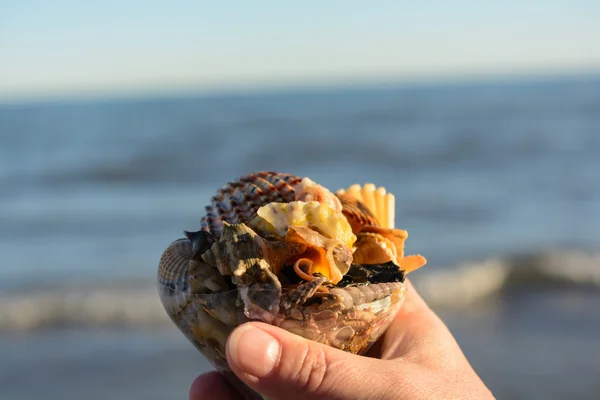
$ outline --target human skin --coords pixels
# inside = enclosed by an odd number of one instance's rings
[[[388,329],[366,356],[359,356],[308,340],[271,325],[253,322],[242,325],[233,331],[227,342],[227,359],[234,373],[250,387],[272,400],[332,399],[336,400],[371,399],[400,399],[405,400],[428,399],[494,399],[493,395],[474,371],[449,330],[419,295],[407,280],[408,290],[404,305]],[[225,400],[242,399],[217,371],[198,376],[190,388],[190,400],[212,399]]]

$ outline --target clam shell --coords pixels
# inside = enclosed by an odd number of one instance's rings
[[[158,281],[159,296],[164,307],[168,314],[171,318],[187,306],[191,294],[189,282],[189,265],[192,255],[192,246],[190,241],[186,239],[179,239],[170,244],[161,256],[157,275]]]
[[[254,218],[257,210],[261,207],[272,202],[289,202],[294,201],[296,197],[295,186],[301,183],[302,178],[293,175],[267,171],[247,175],[229,183],[218,190],[211,200],[211,204],[205,208],[206,214],[201,220],[201,230],[208,232],[218,241],[223,231],[223,222],[234,224],[247,223]]]
[[[350,194],[337,192],[343,208],[343,214],[347,219],[352,228],[353,233],[357,234],[361,232],[364,226],[379,226],[379,223],[376,217],[368,207],[358,199]]]
[[[393,229],[395,224],[395,196],[387,192],[384,187],[377,188],[373,183],[368,183],[363,186],[355,184],[346,189],[340,189],[335,193],[340,199],[345,210],[345,214],[351,222],[357,224],[357,226],[376,226]]]
[[[358,234],[358,238],[356,244],[357,250],[354,252],[353,257],[354,262],[358,264],[384,264],[391,261],[398,266],[398,253],[395,244],[390,240],[380,234],[367,232],[362,232]]]

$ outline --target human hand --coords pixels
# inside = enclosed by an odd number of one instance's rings
[[[308,340],[271,325],[253,322],[242,325],[233,331],[227,342],[227,360],[234,373],[251,388],[272,400],[297,400],[321,398],[341,400],[360,399],[494,399],[492,394],[474,371],[446,326],[427,305],[407,280],[408,290],[404,305],[386,332],[365,356],[359,356]],[[219,373],[214,372],[200,375],[190,387],[190,400],[211,399],[234,400],[242,399]]]

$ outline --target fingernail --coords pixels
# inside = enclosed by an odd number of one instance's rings
[[[267,376],[274,368],[279,358],[281,347],[278,341],[272,336],[266,332],[253,326],[247,326],[233,332],[229,340],[228,347],[228,352],[231,359],[239,368],[248,374],[259,378]]]

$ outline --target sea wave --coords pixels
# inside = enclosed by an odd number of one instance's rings
[[[578,250],[563,251],[557,250],[504,257],[494,257],[478,262],[469,262],[461,264],[452,269],[436,271],[430,274],[423,274],[415,285],[423,297],[433,306],[441,308],[454,308],[466,306],[484,298],[518,287],[530,287],[534,285],[549,288],[562,288],[567,287],[600,289],[600,251],[593,252]]]
[[[0,332],[29,331],[75,326],[92,328],[99,327],[156,327],[171,324],[160,302],[155,284],[150,282],[137,282],[133,284],[120,282],[95,286],[70,284],[64,287],[12,290],[0,292]],[[541,285],[550,288],[569,286],[581,288],[600,289],[600,252],[568,250],[533,253],[515,256],[490,258],[482,261],[464,263],[453,268],[443,269],[434,269],[415,277],[414,282],[419,292],[432,307],[445,308],[465,307],[485,298],[519,286]]]

